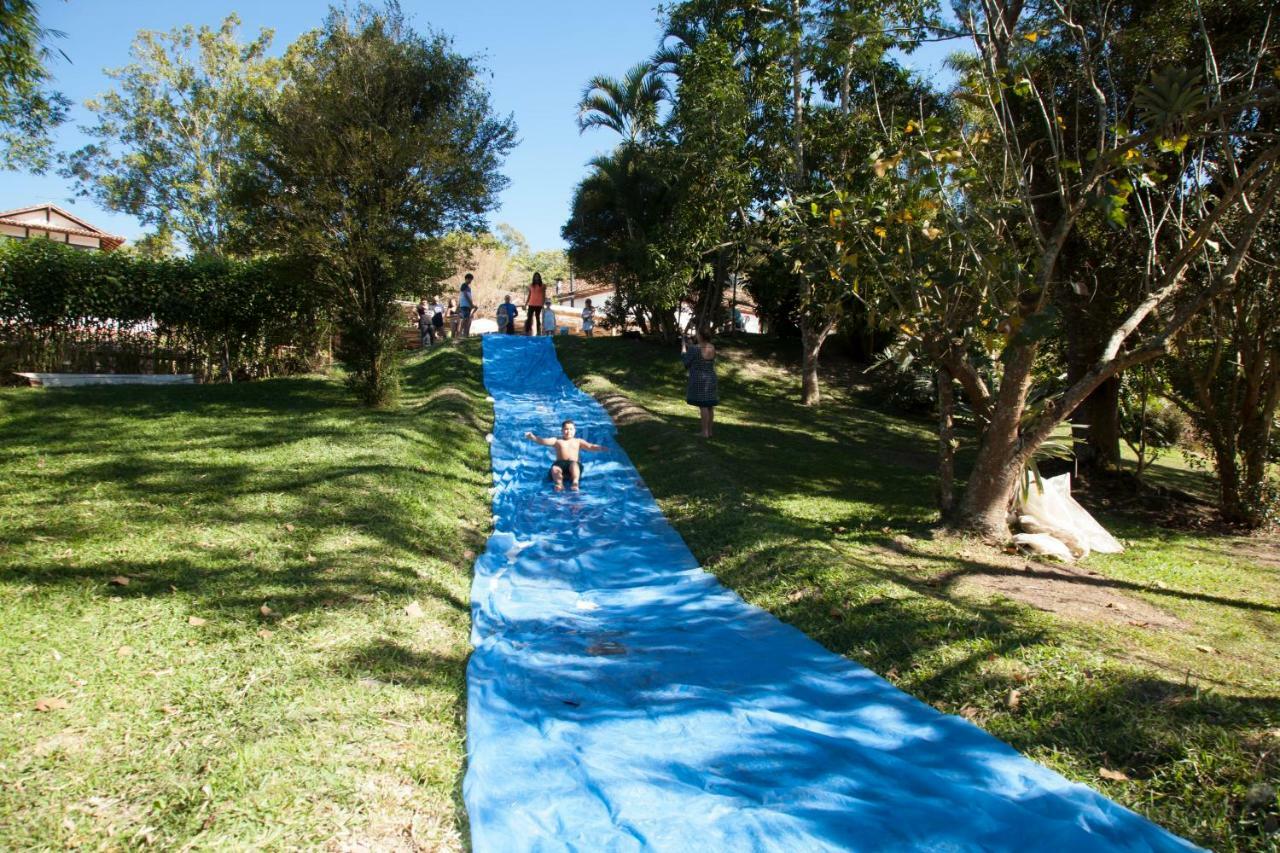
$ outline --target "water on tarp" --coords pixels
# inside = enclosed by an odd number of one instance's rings
[[[474,652],[468,667],[468,760],[464,796],[476,851],[753,850],[1187,850],[1196,848],[1086,787],[1050,772],[961,718],[942,714],[743,600],[702,569],[664,517],[618,443],[605,410],[566,379],[549,338],[484,337],[484,380],[495,401],[493,466],[495,531],[475,565],[472,599]],[[586,454],[581,493],[554,494],[547,477],[553,451],[526,441],[523,434],[557,435],[563,418],[575,419],[580,436],[609,448],[606,454]]]

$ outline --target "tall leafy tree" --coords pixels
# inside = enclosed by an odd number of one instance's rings
[[[1280,412],[1280,275],[1276,263],[1280,254],[1280,219],[1274,212],[1255,241],[1255,264],[1246,267],[1235,287],[1209,303],[1174,339],[1172,357],[1166,367],[1170,380],[1169,395],[1205,436],[1210,447],[1219,483],[1219,508],[1225,521],[1254,528],[1280,519],[1280,487],[1267,472],[1277,453],[1277,416]],[[1210,279],[1218,275],[1227,258],[1213,251],[1196,272]]]
[[[51,77],[47,67],[55,52],[48,41],[63,34],[40,26],[36,4],[31,0],[5,0],[0,6],[0,168],[13,170],[25,168],[38,173],[44,172],[51,163],[52,143],[49,132],[66,120],[70,104],[67,98],[50,87]]]
[[[1270,48],[1254,42],[1254,73],[1206,78],[1175,68],[1157,72],[1149,84],[1122,91],[1103,82],[1113,42],[1105,8],[1082,2],[1032,9],[1020,3],[990,2],[961,10],[963,23],[972,33],[978,58],[966,75],[958,97],[972,108],[958,132],[933,118],[903,127],[904,148],[883,160],[885,173],[939,188],[932,200],[909,195],[869,220],[863,239],[882,231],[902,257],[914,257],[936,237],[961,248],[967,273],[947,284],[972,294],[972,310],[939,321],[941,277],[929,276],[901,289],[895,318],[908,335],[919,335],[921,348],[952,354],[951,371],[985,417],[974,468],[951,521],[960,530],[997,538],[1007,535],[1006,511],[1025,467],[1057,427],[1101,384],[1125,370],[1159,358],[1194,317],[1236,284],[1259,229],[1280,192],[1280,130],[1275,123],[1276,89],[1256,69]],[[1087,299],[1086,283],[1073,277],[1065,252],[1071,240],[1094,217],[1121,227],[1132,218],[1142,222],[1138,278],[1106,329],[1102,346],[1083,374],[1057,389],[1040,381],[1062,325],[1054,297],[1070,292]],[[1075,61],[1064,66],[1040,62],[1042,45],[1057,38],[1071,43]],[[1211,281],[1190,272],[1219,239],[1224,255]],[[990,383],[978,382],[978,357],[997,359]],[[1088,98],[1061,98],[1070,89],[1091,93]],[[1206,35],[1201,56],[1208,65],[1212,51]],[[1060,75],[1072,75],[1078,83],[1065,87]]]
[[[445,36],[416,34],[395,4],[381,9],[331,10],[321,30],[304,37],[290,59],[289,80],[278,97],[264,103],[259,117],[264,143],[241,197],[249,231],[262,236],[262,244],[307,257],[315,267],[315,280],[334,309],[353,391],[369,406],[387,405],[395,396],[397,337],[402,318],[394,299],[412,289],[450,231],[478,232],[506,181],[499,168],[516,141],[512,119],[494,114],[475,62],[454,52]]]
[[[116,85],[86,105],[97,116],[97,123],[84,131],[96,140],[67,156],[63,174],[74,180],[79,194],[93,197],[110,209],[128,212],[163,233],[172,234],[197,253],[223,254],[235,227],[236,209],[229,199],[237,174],[261,145],[258,130],[248,116],[249,105],[272,95],[281,83],[282,62],[267,55],[273,34],[265,29],[249,43],[240,43],[237,32],[241,20],[233,13],[216,29],[186,26],[166,33],[142,30],[132,44],[132,64],[106,72]]]

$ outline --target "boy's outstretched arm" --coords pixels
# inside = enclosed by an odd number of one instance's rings
[[[528,430],[525,434],[526,438],[534,442],[544,446],[553,446],[556,441],[552,438],[546,438],[540,437]]]
[[[608,449],[604,446],[591,443],[583,439],[579,439],[580,444],[579,445],[581,449],[584,449],[589,451],[602,452]]]

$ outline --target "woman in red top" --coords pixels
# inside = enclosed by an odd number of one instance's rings
[[[533,334],[542,335],[542,310],[545,303],[545,288],[540,273],[534,272],[526,301],[527,313],[525,325],[525,335],[531,334],[531,330],[535,324],[537,330]]]

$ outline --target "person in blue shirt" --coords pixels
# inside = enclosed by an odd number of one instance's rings
[[[497,321],[500,333],[507,334],[515,334],[516,321],[519,311],[518,307],[512,303],[510,293],[505,298],[504,303],[497,308]]]

